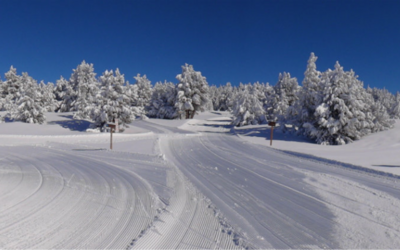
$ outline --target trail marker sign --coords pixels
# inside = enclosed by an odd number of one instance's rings
[[[271,122],[268,123],[268,124],[271,128],[270,144],[270,146],[272,146],[273,136],[273,130],[275,125],[276,127],[276,122],[271,121]]]
[[[112,151],[112,135],[115,130],[117,126],[117,124],[115,123],[108,123],[108,127],[110,128],[110,148]]]

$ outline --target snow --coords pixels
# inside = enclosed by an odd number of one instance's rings
[[[175,249],[304,248],[333,248],[337,249],[360,248],[397,248],[400,244],[400,160],[396,157],[400,146],[400,122],[396,122],[394,129],[372,134],[352,143],[340,146],[321,146],[302,138],[275,130],[273,145],[269,146],[270,127],[263,125],[253,125],[237,128],[230,125],[232,119],[228,112],[203,112],[188,120],[169,120],[153,119],[133,121],[123,133],[113,133],[113,150],[109,149],[110,133],[86,132],[91,122],[84,120],[73,120],[73,113],[46,113],[47,124],[41,125],[18,122],[0,123],[0,248],[10,249],[23,248],[59,249],[76,248]]]
[[[400,121],[396,119],[395,128],[377,133],[371,134],[359,140],[349,144],[338,146],[325,146],[316,144],[296,136],[288,134],[283,134],[275,130],[273,138],[273,148],[289,151],[301,153],[340,162],[347,163],[378,171],[394,174],[400,176],[400,160],[397,156],[400,151]],[[270,132],[270,128],[264,124],[259,126],[249,126],[242,129],[235,129],[240,136],[247,141],[258,144],[269,146]]]

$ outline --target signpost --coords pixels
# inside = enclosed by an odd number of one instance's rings
[[[271,131],[270,142],[270,146],[272,146],[273,136],[273,129],[276,124],[276,122],[269,122],[268,125],[271,126]]]
[[[112,135],[116,128],[116,123],[108,123],[108,127],[110,128],[110,150],[112,150]]]

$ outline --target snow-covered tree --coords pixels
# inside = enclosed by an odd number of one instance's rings
[[[99,90],[99,83],[96,77],[96,73],[94,73],[94,69],[93,64],[88,64],[83,61],[72,74],[70,79],[70,83],[73,87],[76,92],[76,98],[72,105],[70,111],[78,111],[74,114],[74,118],[82,119],[89,118],[89,114],[87,111],[89,106],[93,105],[96,99],[96,96]]]
[[[367,90],[373,97],[376,102],[378,102],[385,107],[386,111],[388,112],[391,117],[392,115],[391,111],[392,113],[393,108],[396,104],[396,98],[394,95],[384,88],[385,89],[372,88],[372,89],[368,87]]]
[[[126,88],[124,76],[116,68],[115,75],[112,70],[108,71],[106,70],[100,78],[100,89],[95,97],[95,101],[85,110],[89,115],[90,119],[94,121],[94,125],[102,130],[108,122],[113,122],[118,118],[119,125],[125,127],[134,119],[134,115],[131,109],[130,102],[131,101]]]
[[[277,107],[279,103],[279,98],[276,94],[274,88],[267,83],[264,89],[264,93],[265,99],[263,103],[263,106],[266,113],[266,117],[267,121],[276,121],[277,119],[277,117],[275,113],[275,110],[277,110]]]
[[[24,73],[20,79],[20,84],[16,93],[15,103],[10,107],[12,107],[8,116],[12,120],[20,121],[28,123],[37,123],[41,124],[46,122],[46,118],[44,114],[45,110],[41,105],[41,101],[42,97],[39,87],[36,81],[26,73]]]
[[[236,126],[253,125],[266,123],[265,111],[263,107],[263,103],[258,98],[259,94],[257,88],[249,84],[245,85],[243,89],[239,91],[236,97],[236,101],[232,112],[233,118],[232,125]]]
[[[234,103],[234,99],[235,93],[234,89],[229,81],[226,85],[220,87],[219,90],[220,90],[219,93],[217,104],[218,103],[216,110],[223,111],[232,111]]]
[[[289,73],[284,72],[283,74],[279,73],[279,79],[273,88],[274,88],[274,94],[272,95],[266,96],[267,101],[271,109],[268,113],[269,119],[274,120],[279,120],[280,123],[282,123],[286,120],[288,108],[294,105],[297,100],[297,93],[299,90],[297,79],[294,77],[292,78]]]
[[[135,84],[133,85],[131,90],[134,97],[132,97],[132,104],[136,113],[137,113],[142,117],[146,116],[145,115],[145,108],[149,105],[152,93],[152,90],[151,81],[147,79],[146,75],[140,76],[140,74],[133,78],[136,80]]]
[[[397,92],[395,97],[395,101],[392,107],[390,112],[390,116],[394,119],[400,119],[400,92]]]
[[[150,117],[164,119],[177,119],[179,114],[175,106],[175,99],[177,94],[175,85],[173,83],[164,81],[164,83],[158,82],[154,86],[151,99],[150,104],[147,108],[147,115]]]
[[[55,93],[54,92],[54,88],[55,88],[54,84],[50,82],[46,84],[42,81],[39,84],[39,90],[41,94],[40,105],[48,112],[53,112],[58,109],[59,104],[56,99]]]
[[[89,64],[84,61],[74,69],[68,82],[63,78],[57,81],[56,90],[56,98],[60,99],[60,105],[59,112],[65,112],[76,111],[75,115],[74,113],[75,118],[88,118],[88,114],[84,110],[89,106],[95,101],[95,97],[98,91],[99,84],[96,78],[96,73],[94,73],[94,69],[93,64]]]
[[[209,110],[217,110],[217,108],[219,105],[219,98],[221,89],[214,85],[213,85],[209,87],[209,99],[211,103],[212,108]]]
[[[9,71],[5,74],[5,80],[6,81],[2,82],[0,97],[2,98],[2,110],[5,110],[10,111],[12,107],[12,106],[15,102],[20,96],[20,90],[22,83],[22,78],[21,76],[17,74],[17,69],[12,66],[11,66]]]
[[[195,71],[192,65],[185,64],[182,68],[182,73],[177,75],[176,77],[179,82],[176,87],[177,89],[177,96],[175,106],[179,112],[186,112],[191,111],[193,116],[195,112],[200,111],[204,111],[206,106],[209,101],[208,90],[209,87],[205,77],[203,77],[199,71]]]
[[[374,108],[370,106],[372,98],[365,90],[361,81],[358,80],[353,71],[345,72],[337,61],[334,71],[328,70],[321,75],[321,80],[323,83],[324,88],[323,92],[324,96],[321,104],[317,107],[314,115],[316,119],[314,123],[310,122],[303,124],[306,134],[310,137],[316,139],[317,143],[328,145],[339,145],[351,142],[359,139],[363,136],[375,131],[389,128],[393,125],[388,116],[383,113],[381,118],[376,117],[376,112],[370,112]]]
[[[61,77],[58,81],[57,79],[56,85],[54,90],[55,98],[58,103],[58,108],[55,110],[58,112],[68,112],[76,98],[76,94],[72,87],[66,79],[61,76]]]
[[[135,106],[144,107],[148,105],[151,98],[152,93],[152,89],[151,82],[147,77],[146,75],[140,76],[140,74],[137,74],[137,76],[133,78],[136,80],[135,84],[137,87],[137,93],[138,97],[134,102]]]
[[[288,118],[294,126],[298,128],[298,133],[303,135],[304,131],[303,124],[308,123],[313,123],[315,119],[314,113],[317,107],[322,103],[323,93],[323,83],[321,80],[321,72],[317,70],[316,66],[316,62],[318,58],[312,53],[311,53],[304,76],[305,76],[302,83],[302,87],[298,94],[298,99],[289,111]]]

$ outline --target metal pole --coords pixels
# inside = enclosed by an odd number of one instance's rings
[[[271,131],[270,142],[270,146],[272,146],[273,134],[273,130],[274,126],[271,126]]]

